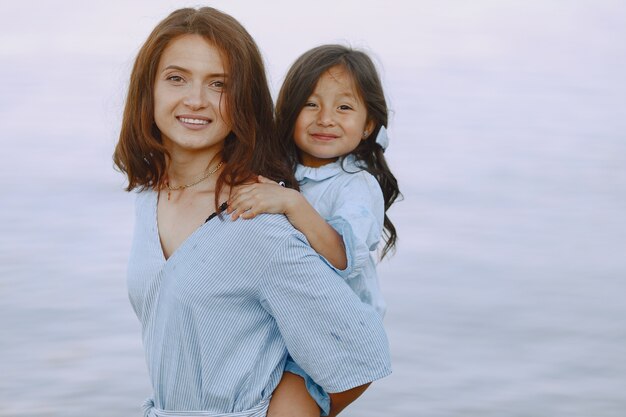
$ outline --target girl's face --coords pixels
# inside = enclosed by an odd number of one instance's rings
[[[230,131],[230,123],[223,94],[225,84],[228,78],[218,49],[199,35],[184,35],[171,41],[164,50],[159,62],[154,88],[154,120],[162,135],[163,143],[171,153],[218,151],[222,149],[224,140]]]
[[[341,66],[334,66],[324,73],[319,79],[312,94],[301,111],[296,121],[294,132],[295,143],[298,148],[301,164],[312,167],[318,167],[334,161],[339,157],[350,153],[359,145],[360,141],[366,138],[373,128],[374,122],[367,122],[367,112],[365,104],[357,92],[351,75]]]

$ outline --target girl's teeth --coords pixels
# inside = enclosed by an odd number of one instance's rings
[[[180,118],[181,121],[185,123],[194,124],[199,124],[197,125],[206,124],[210,123],[207,120],[197,119],[184,118]]]

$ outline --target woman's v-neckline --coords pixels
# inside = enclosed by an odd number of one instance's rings
[[[156,243],[159,249],[160,257],[164,263],[168,263],[187,243],[189,241],[207,225],[210,221],[216,217],[228,207],[228,203],[224,202],[219,206],[217,211],[213,212],[205,221],[183,240],[170,255],[170,256],[166,258],[162,243],[159,229],[158,216],[158,212],[159,192],[156,190],[153,204],[153,215],[152,219],[154,226]]]

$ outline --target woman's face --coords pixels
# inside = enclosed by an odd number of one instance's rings
[[[186,152],[195,152],[211,150],[220,151],[226,137],[231,130],[229,117],[226,106],[225,87],[228,77],[219,50],[200,35],[183,35],[171,41],[165,49],[159,61],[154,87],[154,120],[162,135],[163,143],[171,153]]]

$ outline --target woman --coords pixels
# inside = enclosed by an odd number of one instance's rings
[[[291,168],[282,162],[285,153],[272,134],[272,104],[260,54],[252,38],[235,19],[212,8],[178,9],[156,26],[138,54],[131,77],[120,137],[114,156],[115,163],[129,177],[128,191],[137,189],[135,234],[129,264],[128,286],[131,302],[142,326],[142,335],[154,396],[145,405],[145,416],[178,415],[211,416],[266,416],[270,397],[282,378],[287,353],[331,395],[331,416],[337,413],[359,395],[371,381],[390,374],[388,346],[379,316],[356,296],[319,257],[283,215],[262,215],[248,222],[232,221],[220,216],[232,188],[260,174],[294,184]]]

